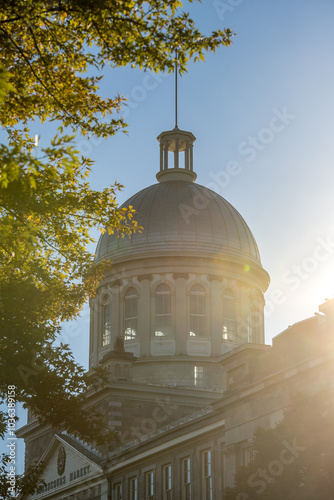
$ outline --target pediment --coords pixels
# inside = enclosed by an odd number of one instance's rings
[[[55,435],[39,461],[45,464],[45,469],[42,478],[46,484],[42,491],[33,495],[28,495],[24,496],[24,500],[40,500],[54,497],[56,498],[67,490],[77,489],[80,483],[80,489],[84,487],[96,483],[99,478],[103,479],[103,470],[100,464],[104,461],[104,458],[84,445],[66,435]]]

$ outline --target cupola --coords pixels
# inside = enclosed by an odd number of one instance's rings
[[[193,169],[193,144],[196,139],[194,135],[190,132],[181,130],[176,126],[173,130],[162,132],[157,138],[160,145],[160,170],[156,175],[157,180],[161,182],[173,180],[183,180],[193,182],[196,180],[197,176]],[[173,156],[169,155],[171,152]]]

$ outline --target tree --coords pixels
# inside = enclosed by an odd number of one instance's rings
[[[285,412],[282,420],[272,429],[258,428],[254,434],[254,440],[253,444],[254,456],[252,463],[239,469],[235,477],[235,488],[226,488],[223,500],[246,500],[250,499],[267,500],[331,500],[334,496],[334,408],[332,391],[322,391],[312,396],[301,394],[295,395],[290,408]]]
[[[107,137],[127,127],[118,112],[125,101],[120,95],[105,99],[99,94],[99,82],[107,68],[125,65],[158,71],[172,71],[177,48],[179,72],[184,72],[190,58],[203,59],[205,52],[230,44],[231,30],[217,31],[208,36],[201,34],[178,0],[159,1],[99,0],[14,0],[0,2],[0,121],[9,141],[0,146],[0,378],[1,399],[5,402],[8,396],[8,386],[15,386],[15,400],[29,406],[40,420],[65,429],[90,441],[102,442],[108,432],[101,416],[84,407],[86,389],[104,379],[102,373],[88,376],[75,362],[67,345],[54,345],[62,321],[75,318],[88,298],[94,294],[98,282],[109,262],[94,266],[94,257],[87,249],[92,240],[89,232],[92,227],[106,228],[125,237],[137,229],[132,208],[119,208],[116,201],[117,183],[101,192],[92,190],[87,180],[92,161],[79,155],[69,132]],[[40,150],[37,157],[29,128],[32,120],[56,120],[59,126],[59,133],[48,146]],[[6,414],[0,415],[0,436],[6,431]]]
[[[132,208],[118,209],[113,188],[98,192],[92,190],[86,181],[87,169],[83,160],[79,160],[66,138],[53,140],[50,148],[43,150],[41,159],[33,157],[30,151],[31,143],[29,139],[23,141],[14,134],[9,146],[0,146],[0,154],[3,164],[1,199],[2,212],[0,289],[1,327],[0,351],[1,361],[0,375],[1,393],[6,394],[8,385],[16,385],[16,401],[24,401],[42,421],[47,421],[55,426],[67,425],[68,430],[75,433],[80,429],[81,436],[87,439],[98,438],[95,419],[76,421],[82,412],[81,405],[88,382],[87,376],[81,367],[76,365],[67,346],[54,347],[53,343],[60,329],[61,322],[76,317],[87,297],[93,294],[104,267],[94,265],[94,258],[86,248],[90,241],[89,230],[97,223],[123,233],[130,232],[137,227],[132,221]]]
[[[175,50],[178,49],[178,62],[180,73],[185,71],[187,62],[190,58],[203,59],[205,51],[211,51],[222,45],[230,45],[231,30],[217,31],[206,37],[197,30],[189,14],[180,10],[182,3],[178,0],[159,1],[135,0],[48,0],[44,1],[14,0],[10,2],[1,1],[0,25],[1,63],[12,75],[11,82],[15,91],[8,93],[0,108],[0,121],[4,127],[11,127],[37,117],[43,121],[47,119],[60,120],[63,127],[74,127],[84,133],[93,133],[99,136],[110,136],[125,125],[117,113],[123,101],[122,97],[103,99],[98,93],[98,83],[102,76],[100,72],[108,65],[112,67],[128,65],[159,71],[172,71],[175,59]]]

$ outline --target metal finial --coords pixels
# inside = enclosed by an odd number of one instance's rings
[[[177,106],[178,108],[177,95],[177,76],[178,64],[177,62],[178,54],[176,50],[175,55],[175,128],[178,128],[178,123],[177,125],[178,120],[177,117],[178,119],[177,113],[178,111]]]

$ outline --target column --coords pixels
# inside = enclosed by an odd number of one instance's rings
[[[163,170],[164,165],[163,167],[164,154],[164,147],[163,143],[160,143],[160,171],[164,171]]]
[[[211,282],[211,308],[210,312],[211,316],[211,352],[219,356],[222,352],[222,311],[221,288],[221,283],[222,278],[217,276],[208,277]]]
[[[150,356],[150,342],[152,331],[152,324],[151,295],[151,285],[152,275],[148,274],[146,275],[138,276],[138,280],[140,284],[140,289],[138,307],[138,327],[139,335],[138,339],[140,342],[140,355]]]
[[[260,291],[256,298],[256,316],[257,320],[256,329],[256,335],[253,341],[254,343],[263,344],[265,343],[264,336],[264,299],[263,295]]]
[[[237,314],[237,335],[238,343],[248,343],[248,327],[249,305],[249,287],[241,282],[239,286],[240,292],[240,300],[238,309]]]
[[[168,169],[168,141],[165,141],[164,144],[164,163],[163,167],[165,171],[166,170]]]
[[[179,140],[177,137],[175,140],[174,163],[174,168],[177,169],[179,168]]]
[[[191,144],[190,147],[190,170],[193,171],[193,144]]]
[[[190,142],[186,141],[185,152],[185,169],[188,170],[189,170],[189,143]]]
[[[176,354],[179,355],[187,355],[187,342],[188,332],[187,328],[188,324],[188,318],[189,312],[187,306],[186,281],[189,277],[188,273],[174,273],[173,278],[175,281],[176,296],[175,323],[176,347]]]
[[[111,286],[112,286],[111,313],[111,334],[112,338],[111,345],[113,350],[115,343],[115,338],[119,336],[122,337],[124,336],[123,323],[123,310],[121,310],[120,297],[120,288],[122,284],[121,280],[116,280],[118,281],[113,282]]]

